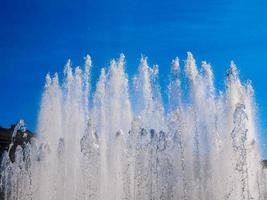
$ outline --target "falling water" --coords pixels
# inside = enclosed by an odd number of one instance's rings
[[[226,77],[224,91],[219,91],[214,88],[212,68],[209,63],[203,62],[199,70],[192,55],[189,52],[183,70],[177,57],[171,62],[168,90],[168,102],[162,100],[158,78],[158,65],[150,67],[146,57],[141,58],[137,75],[130,80],[125,72],[125,58],[122,54],[118,59],[112,60],[108,69],[102,69],[94,92],[91,93],[91,57],[86,55],[84,67],[73,68],[70,60],[65,66],[63,82],[56,73],[52,78],[48,73],[42,98],[38,121],[38,136],[23,147],[17,147],[15,162],[11,162],[7,152],[2,160],[1,181],[1,187],[6,199],[27,200],[56,200],[60,199],[69,200],[146,200],[224,200],[259,200],[263,199],[263,190],[262,169],[260,163],[259,143],[257,139],[253,90],[250,82],[244,84],[239,79],[238,70],[232,61]]]

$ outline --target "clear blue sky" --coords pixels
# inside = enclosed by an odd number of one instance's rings
[[[0,6],[0,107],[0,125],[8,126],[21,117],[25,118],[30,128],[34,130],[36,126],[36,122],[44,81],[44,77],[47,72],[53,73],[57,71],[61,72],[67,59],[72,58],[74,65],[82,65],[84,56],[87,52],[92,56],[94,65],[93,72],[94,80],[97,76],[101,67],[107,65],[112,57],[116,57],[122,52],[126,54],[127,64],[127,71],[131,74],[135,72],[141,53],[147,55],[150,63],[156,63],[160,65],[162,86],[167,83],[167,75],[171,59],[178,55],[183,60],[187,51],[192,51],[198,62],[204,59],[210,62],[214,69],[217,87],[223,88],[223,77],[231,59],[235,60],[241,72],[242,80],[251,79],[255,89],[263,138],[267,141],[267,50],[267,1],[252,0],[176,0],[170,1],[156,0],[152,1],[138,0],[77,0],[73,1],[67,0],[23,0],[0,0]]]

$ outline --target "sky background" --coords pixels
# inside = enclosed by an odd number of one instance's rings
[[[0,0],[0,125],[8,127],[20,118],[24,118],[31,130],[35,130],[40,101],[44,83],[44,79],[46,72],[62,72],[67,59],[71,58],[74,65],[82,65],[85,54],[89,53],[93,60],[93,84],[98,76],[101,67],[107,66],[111,59],[117,57],[122,51],[126,56],[126,70],[130,75],[136,72],[141,53],[147,55],[150,64],[158,64],[160,68],[160,77],[163,88],[168,82],[168,75],[171,59],[178,55],[181,60],[185,59],[187,51],[192,51],[199,65],[202,60],[206,60],[212,64],[215,77],[215,84],[221,90],[224,85],[224,79],[230,60],[234,60],[239,68],[242,80],[251,79],[254,87],[258,108],[258,115],[263,144],[267,143],[267,51],[267,1],[253,0],[178,0],[170,1],[156,0],[152,1],[138,0],[78,0],[72,1],[64,0]],[[264,144],[264,157],[267,157],[267,149]]]

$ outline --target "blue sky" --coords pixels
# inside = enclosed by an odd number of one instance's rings
[[[156,0],[152,1],[138,0],[78,0],[74,1],[66,0],[24,0],[0,0],[0,7],[0,100],[0,125],[8,126],[21,117],[25,118],[32,130],[36,129],[36,121],[46,72],[53,73],[57,71],[61,72],[67,59],[71,58],[75,65],[82,65],[84,56],[87,52],[93,57],[93,72],[94,80],[98,76],[100,67],[107,66],[111,58],[116,57],[122,52],[126,54],[128,74],[133,74],[136,70],[141,53],[147,55],[150,63],[157,63],[160,67],[160,76],[162,85],[167,84],[167,75],[171,59],[178,55],[183,60],[187,51],[192,51],[198,62],[205,59],[212,64],[216,80],[216,86],[221,89],[224,83],[223,79],[230,60],[234,59],[240,70],[242,80],[251,79],[255,90],[259,113],[259,117],[264,144],[267,140],[266,126],[267,120],[267,20],[267,2],[263,0],[202,0],[180,0],[168,1]]]

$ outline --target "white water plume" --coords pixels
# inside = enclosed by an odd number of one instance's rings
[[[57,74],[52,77],[47,75],[39,114],[37,136],[29,143],[17,148],[15,162],[11,162],[7,152],[2,160],[1,183],[1,188],[6,200],[56,200],[60,199],[69,200],[152,200],[249,200],[253,199],[258,200],[264,199],[261,161],[255,117],[255,106],[252,87],[250,82],[245,84],[240,81],[236,65],[232,62],[225,78],[225,91],[218,91],[214,86],[214,78],[211,65],[204,61],[199,69],[192,54],[188,53],[184,68],[179,62],[178,56],[171,63],[168,88],[168,102],[163,102],[158,77],[159,69],[157,65],[150,67],[146,57],[141,58],[137,74],[131,82],[125,71],[125,57],[122,53],[119,58],[111,61],[109,69],[102,69],[94,92],[91,92],[91,72],[92,62],[90,56],[86,56],[84,67],[73,68],[70,60],[66,63],[62,84]]]

